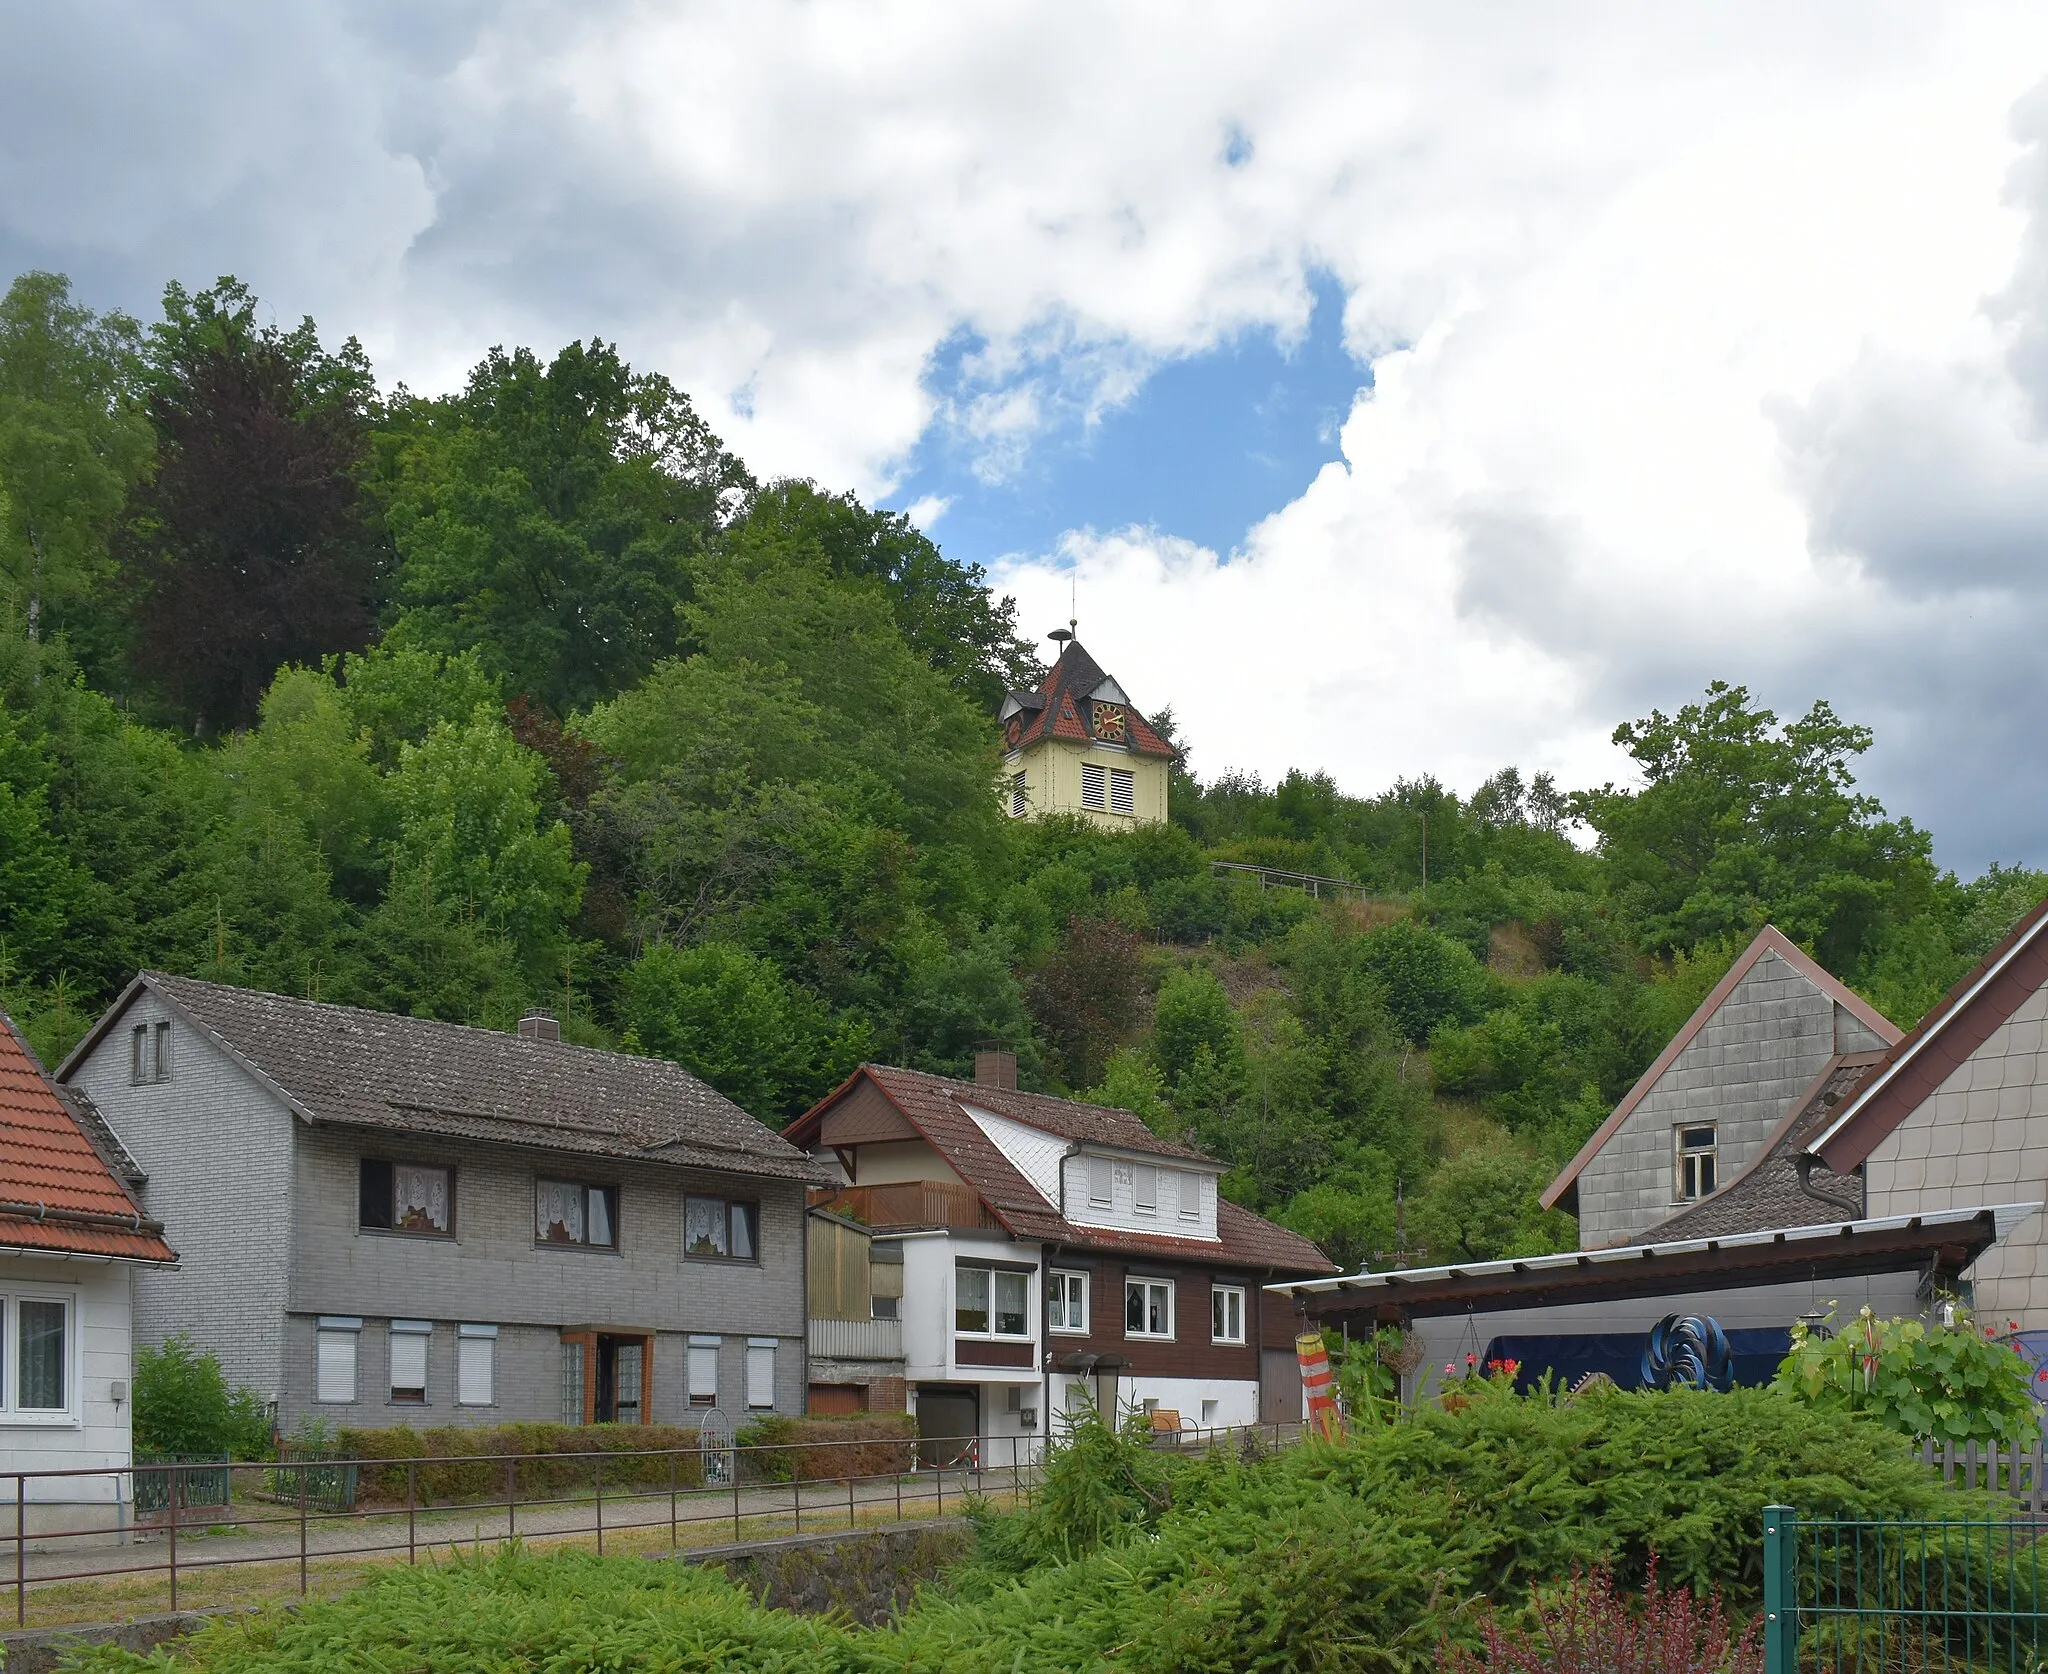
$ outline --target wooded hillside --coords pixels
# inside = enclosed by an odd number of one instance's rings
[[[1118,1103],[1230,1160],[1229,1192],[1356,1261],[1400,1246],[1439,1261],[1561,1247],[1572,1229],[1533,1198],[1766,919],[1906,1023],[2048,889],[2044,874],[1999,868],[1969,883],[1935,871],[1926,834],[1856,791],[1852,767],[1871,739],[1822,703],[1784,723],[1732,686],[1618,729],[1643,783],[1570,792],[1507,768],[1464,800],[1427,776],[1360,798],[1315,773],[1203,778],[1199,738],[1173,783],[1173,825],[1124,837],[1003,818],[993,793],[1000,691],[1039,672],[1010,607],[905,520],[804,482],[757,482],[671,384],[592,339],[551,355],[492,349],[452,396],[383,389],[353,339],[330,350],[310,320],[285,331],[232,279],[194,295],[172,285],[151,325],[80,308],[59,276],[24,274],[0,303],[0,999],[53,1062],[139,967],[504,1028],[530,1003],[554,1006],[572,1038],[676,1058],[772,1124],[788,1119],[865,1058],[965,1074],[977,1043],[1013,1044],[1027,1083]],[[1328,903],[1211,872],[1220,859],[1356,880],[1369,897]]]

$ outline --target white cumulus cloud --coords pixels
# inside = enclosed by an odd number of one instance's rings
[[[1205,768],[1326,767],[1361,791],[1425,770],[1465,786],[1509,759],[1580,781],[1616,774],[1612,723],[1729,677],[1792,709],[1822,694],[1881,730],[1869,777],[1892,804],[1937,826],[1952,861],[2048,856],[2039,636],[2048,622],[2048,160],[2048,11],[2022,4],[1618,5],[1169,4],[583,0],[309,0],[299,6],[88,0],[0,15],[0,262],[65,267],[91,300],[147,310],[160,281],[238,271],[283,313],[362,333],[384,375],[446,388],[490,345],[601,334],[678,379],[757,469],[883,492],[937,423],[986,479],[1013,474],[1048,427],[1111,415],[1154,367],[1252,330],[1299,336],[1319,271],[1343,288],[1347,342],[1375,381],[1342,430],[1343,457],[1224,554],[1193,549],[1175,529],[1082,530],[1001,566],[1033,627],[1063,621],[1075,570],[1085,637],[1144,704],[1174,705]]]

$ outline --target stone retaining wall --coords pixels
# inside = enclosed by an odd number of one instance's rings
[[[918,1587],[966,1555],[973,1539],[968,1519],[949,1517],[875,1529],[791,1538],[675,1554],[676,1560],[718,1567],[768,1607],[812,1615],[841,1611],[862,1626],[885,1622],[912,1602]]]

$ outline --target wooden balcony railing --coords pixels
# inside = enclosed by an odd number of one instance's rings
[[[874,1228],[950,1228],[964,1230],[1000,1230],[999,1224],[970,1187],[939,1181],[912,1181],[839,1188],[822,1205]]]

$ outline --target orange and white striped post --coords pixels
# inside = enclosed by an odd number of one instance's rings
[[[1336,1395],[1335,1380],[1321,1332],[1311,1332],[1297,1336],[1296,1344],[1303,1389],[1306,1422],[1311,1433],[1325,1440],[1336,1440],[1341,1430],[1341,1416]]]

